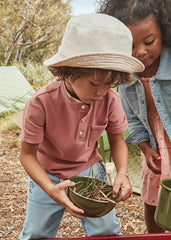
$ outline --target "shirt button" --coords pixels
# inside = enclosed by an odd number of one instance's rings
[[[82,119],[81,122],[85,122],[85,119]]]
[[[160,99],[158,99],[158,103],[160,103]]]
[[[83,131],[80,131],[79,134],[82,135],[83,133]]]
[[[142,100],[141,103],[144,104],[144,100]]]
[[[85,105],[82,105],[81,108],[84,109],[85,109]]]

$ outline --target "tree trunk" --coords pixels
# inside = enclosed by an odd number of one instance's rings
[[[13,42],[10,47],[11,48],[8,48],[7,52],[4,59],[3,65],[6,66],[10,58],[15,45],[14,42]]]

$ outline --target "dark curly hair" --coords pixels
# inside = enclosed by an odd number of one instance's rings
[[[157,23],[159,24],[162,34],[162,39],[163,45],[168,46],[166,47],[171,47],[171,0],[98,0],[98,4],[99,4],[97,11],[99,13],[104,13],[112,16],[117,18],[121,21],[126,25],[128,26],[133,24],[138,21],[143,20],[151,15],[155,18]]]
[[[130,73],[117,71],[104,69],[87,68],[71,67],[65,66],[67,67],[50,67],[49,69],[52,73],[53,75],[57,77],[57,81],[58,80],[66,81],[69,77],[73,82],[76,80],[80,78],[85,77],[90,75],[94,75],[96,77],[97,74],[100,74],[101,77],[100,82],[103,84],[108,85],[108,84],[112,86],[110,87],[116,87],[122,84],[127,83],[128,83],[134,80],[134,75]]]

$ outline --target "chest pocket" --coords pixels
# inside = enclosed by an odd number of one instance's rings
[[[166,84],[162,84],[157,88],[161,91],[157,91],[159,92],[161,97],[166,101],[168,100],[170,104],[171,100],[171,89],[170,91],[171,87],[171,81],[167,81],[170,82],[168,84],[164,83]]]
[[[157,101],[157,104],[156,104],[160,110],[160,113],[161,111],[163,115],[166,115],[167,113],[167,118],[168,116],[171,122],[171,93],[170,89],[171,87],[171,83],[169,80],[167,84],[166,80],[163,84],[160,84],[160,90],[158,91],[159,93],[159,98],[155,101]]]
[[[88,147],[89,146],[95,145],[95,144],[99,138],[101,136],[107,125],[108,124],[104,124],[104,125],[97,126],[97,125],[91,127],[89,135],[88,143]]]

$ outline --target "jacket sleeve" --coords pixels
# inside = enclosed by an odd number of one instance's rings
[[[137,145],[138,147],[139,143],[140,143],[144,141],[150,141],[148,132],[141,121],[140,120],[136,115],[131,107],[130,101],[129,103],[126,93],[125,88],[125,86],[123,85],[119,87],[119,92],[121,99],[122,106],[127,118],[129,130],[130,133],[126,140],[126,143],[129,144]],[[137,103],[138,105],[138,102]]]

